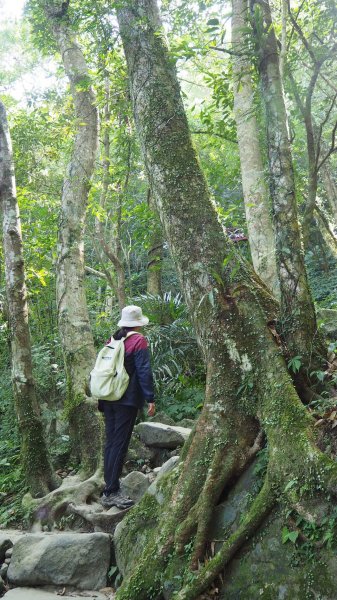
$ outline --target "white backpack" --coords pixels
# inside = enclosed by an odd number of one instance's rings
[[[137,332],[128,332],[127,336],[117,340],[113,339],[99,352],[96,361],[95,366],[90,375],[90,388],[92,396],[97,399],[113,401],[118,400],[122,397],[126,390],[129,382],[129,376],[124,366],[124,355],[125,353],[124,340]]]

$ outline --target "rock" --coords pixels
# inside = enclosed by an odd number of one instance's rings
[[[0,578],[1,576],[4,580],[7,576],[8,566],[6,563],[3,563],[0,569]]]
[[[1,595],[6,589],[6,586],[4,581],[3,580],[1,576],[0,577],[0,591]]]
[[[162,477],[176,466],[179,461],[179,456],[174,456],[164,463],[157,473],[157,475],[153,483],[152,482],[147,491],[150,495],[154,496],[159,504],[163,504],[164,500],[164,496],[162,492],[158,489],[158,485]]]
[[[7,558],[10,558],[12,555],[13,551],[13,547],[11,547],[7,549],[5,553],[5,557]]]
[[[135,432],[133,432],[126,457],[126,461],[125,465],[129,471],[134,469],[145,463],[152,463],[154,456],[154,450],[148,447],[139,439],[139,435]]]
[[[24,587],[25,588],[16,588],[9,591],[4,596],[5,600],[58,600],[61,598],[65,600],[107,600],[107,596],[105,594],[97,592],[91,593],[89,591],[84,594],[86,595],[76,595],[76,592],[70,591],[61,596],[59,594],[60,588],[53,589],[49,587],[40,589]]]
[[[173,449],[184,444],[184,443],[191,433],[191,430],[186,428],[175,426],[166,425],[159,423],[148,422],[138,423],[136,430],[139,434],[142,441],[148,446],[159,448],[164,448]]]
[[[226,580],[220,592],[219,600],[258,600],[265,598],[279,600],[300,600],[307,598],[326,600],[335,600],[337,596],[337,561],[335,552],[323,549],[317,553],[314,559],[298,554],[290,542],[283,544],[281,533],[284,523],[284,519],[274,511],[261,533],[248,543],[226,569]],[[332,562],[328,559],[330,555]]]
[[[164,412],[158,412],[154,417],[150,418],[149,422],[158,423],[175,426],[175,421],[169,416]]]
[[[107,573],[110,562],[110,536],[104,533],[78,534],[68,533],[46,534],[28,534],[20,538],[15,544],[11,561],[7,574],[8,580],[12,585],[21,586],[60,585],[64,586],[71,585],[81,589],[87,589],[96,590],[106,586],[107,582]]]
[[[153,446],[154,458],[152,462],[154,468],[155,467],[160,467],[170,458],[171,452],[176,455],[178,451],[176,447],[174,450],[172,450],[165,448],[154,448]]]
[[[11,560],[10,556],[9,558],[5,558],[5,564],[9,565],[11,561]]]
[[[6,551],[11,548],[13,547],[13,543],[10,538],[6,535],[2,535],[0,532],[0,564],[3,563],[6,555]]]
[[[142,497],[147,490],[150,484],[148,477],[144,474],[138,471],[134,471],[130,473],[125,477],[121,481],[121,487],[122,493],[130,497],[133,501],[137,503]]]

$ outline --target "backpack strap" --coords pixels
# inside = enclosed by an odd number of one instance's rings
[[[129,332],[128,332],[126,336],[124,338],[120,338],[124,341],[129,337],[135,334],[136,334],[140,333],[136,331],[131,331]]]
[[[130,333],[129,331],[125,337],[120,338],[120,340],[113,340],[116,341],[123,341],[123,342],[129,337],[140,332],[135,331],[130,331]],[[110,343],[109,343],[104,346],[113,349],[113,346],[110,346]],[[111,336],[110,340],[115,338],[113,338]]]

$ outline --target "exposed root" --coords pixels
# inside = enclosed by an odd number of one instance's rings
[[[66,512],[73,514],[78,515],[84,519],[84,520],[93,525],[95,531],[110,533],[113,533],[115,527],[124,517],[132,507],[122,510],[112,506],[108,511],[104,511],[101,506],[97,503],[90,505],[77,505],[70,503]]]
[[[207,536],[213,513],[214,508],[218,502],[222,492],[228,482],[233,476],[241,473],[247,466],[261,448],[264,434],[260,431],[252,446],[243,454],[239,454],[230,452],[225,460],[223,448],[218,448],[210,467],[204,487],[197,501],[190,511],[187,517],[178,530],[175,538],[177,553],[182,553],[185,545],[196,529],[196,534],[193,554],[191,558],[191,570],[197,570],[200,559],[202,560],[207,542]]]
[[[24,503],[28,510],[32,510],[35,523],[52,523],[58,518],[67,512],[69,505],[73,506],[87,504],[94,498],[98,496],[103,486],[102,472],[100,468],[88,479],[81,481],[78,476],[70,477],[63,480],[62,485],[42,498],[34,499],[28,494],[24,497]]]
[[[173,595],[174,600],[194,600],[202,593],[207,590],[216,577],[220,575],[226,565],[236,553],[256,531],[270,512],[275,503],[275,498],[267,476],[265,482],[258,495],[255,499],[244,520],[238,528],[223,545],[220,551],[204,566],[196,573],[192,582],[188,584],[180,591]]]

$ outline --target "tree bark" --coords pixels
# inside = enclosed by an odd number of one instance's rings
[[[45,7],[47,18],[61,54],[65,70],[69,80],[75,109],[76,129],[72,153],[63,187],[58,244],[57,275],[57,303],[59,328],[65,361],[67,380],[67,406],[72,434],[74,451],[78,450],[78,455],[85,473],[92,473],[100,461],[100,427],[95,404],[87,395],[87,384],[89,373],[95,362],[95,350],[86,301],[84,281],[84,231],[87,200],[98,144],[98,116],[93,92],[90,85],[87,66],[82,52],[68,26],[63,4],[56,1]]]
[[[163,239],[162,228],[158,217],[156,208],[150,190],[148,192],[148,206],[153,212],[151,236],[151,244],[148,253],[147,278],[147,293],[156,296],[162,296],[162,269],[163,247]]]
[[[275,250],[275,238],[272,221],[270,200],[259,137],[260,137],[254,101],[254,93],[251,74],[252,65],[248,55],[248,47],[245,47],[245,31],[247,27],[248,5],[247,0],[233,0],[232,29],[232,38],[233,56],[232,60],[234,81],[234,111],[237,128],[237,133],[241,167],[242,182],[248,235],[252,259],[255,270],[275,297],[279,298],[279,285],[277,273]]]
[[[324,165],[322,165],[320,173],[322,182],[324,187],[330,208],[331,212],[335,225],[337,224],[337,186],[332,174],[330,164],[327,160]]]
[[[166,483],[166,503],[160,506],[147,497],[130,513],[130,527],[145,514],[148,520],[147,503],[151,503],[151,519],[158,519],[158,527],[151,535],[136,568],[117,593],[118,600],[146,600],[159,592],[166,568],[171,565],[174,573],[174,561],[189,543],[192,548],[190,568],[195,571],[192,578],[188,572],[176,597],[180,600],[194,599],[209,586],[212,579],[261,523],[275,501],[276,495],[291,497],[294,504],[301,495],[301,488],[287,485],[291,480],[306,481],[311,491],[322,480],[324,488],[333,488],[337,475],[337,466],[331,461],[325,470],[326,459],[315,446],[311,418],[297,396],[283,359],[267,325],[276,308],[265,287],[236,252],[235,247],[225,236],[216,216],[191,140],[175,71],[167,47],[155,0],[131,0],[118,9],[117,15],[129,72],[131,95],[138,133],[151,188],[179,275],[181,284],[207,368],[206,396],[202,414],[183,452],[181,466]],[[252,458],[258,444],[254,443],[258,429],[258,418],[268,438],[269,462],[265,482],[238,530],[226,541],[221,552],[198,570],[199,563],[203,558],[211,514],[224,488],[228,490],[230,483]]]
[[[3,240],[5,263],[6,286],[12,355],[12,378],[15,406],[21,440],[21,450],[23,469],[27,484],[33,496],[44,495],[58,486],[60,482],[54,473],[50,462],[49,453],[44,434],[40,411],[36,395],[32,369],[31,345],[28,318],[27,290],[26,289],[20,217],[16,196],[15,178],[10,136],[4,104],[0,103],[0,197],[3,220]]]
[[[126,305],[126,284],[121,242],[121,221],[122,199],[122,189],[118,194],[117,204],[115,207],[115,214],[116,222],[114,226],[110,225],[111,219],[107,218],[107,232],[110,239],[110,244],[106,240],[106,232],[104,231],[103,224],[99,219],[96,219],[96,230],[99,244],[96,244],[97,251],[103,261],[105,256],[113,265],[115,272],[115,281],[110,276],[110,284],[116,295],[120,310]],[[112,182],[110,172],[110,129],[111,125],[110,120],[111,116],[110,105],[110,84],[107,72],[105,75],[105,104],[103,114],[103,150],[104,154],[103,163],[103,187],[101,199],[101,206],[106,210],[110,186]],[[129,171],[128,169],[127,181],[129,177]]]
[[[290,145],[288,133],[287,117],[279,68],[279,54],[268,1],[260,0],[252,3],[257,18],[264,23],[264,31],[255,34],[262,88],[262,95],[265,107],[266,117],[271,194],[273,205],[277,260],[281,297],[281,316],[280,321],[283,335],[291,356],[300,355],[302,363],[307,369],[312,367],[312,352],[314,344],[319,347],[319,353],[324,353],[322,346],[318,342],[317,327],[314,307],[310,292],[305,268],[302,243],[297,211],[295,186]]]

